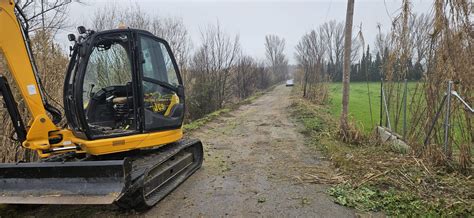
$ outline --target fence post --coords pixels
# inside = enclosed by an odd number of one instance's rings
[[[379,126],[383,126],[383,78],[381,77],[380,93],[380,121]]]
[[[445,103],[447,96],[447,94],[445,94],[441,102],[437,111],[436,112],[435,118],[434,118],[426,136],[425,140],[424,141],[424,145],[425,147],[429,144],[430,140],[430,138],[431,134],[440,115],[443,107]]]
[[[387,119],[387,128],[390,130],[392,130],[391,125],[390,119],[389,114],[390,116],[389,112],[386,99],[385,96],[384,90],[382,86],[382,95],[383,101],[385,108]]]
[[[445,119],[444,138],[444,150],[446,157],[450,158],[451,154],[450,155],[449,142],[449,138],[450,120],[450,108],[452,84],[453,83],[452,81],[448,81],[447,94],[447,102]]]
[[[406,136],[407,122],[407,97],[408,93],[407,82],[409,80],[405,79],[404,82],[404,86],[403,105],[404,109],[403,120],[403,139],[406,140]]]

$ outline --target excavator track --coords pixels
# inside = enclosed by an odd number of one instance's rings
[[[159,147],[116,154],[79,159],[67,154],[41,162],[9,164],[0,164],[0,203],[9,204],[109,204],[113,203],[125,209],[132,209],[143,210],[153,206],[201,167],[203,159],[203,150],[202,143],[198,140],[181,140],[177,142]]]
[[[123,196],[115,203],[120,207],[127,209],[133,208],[140,210],[146,209],[154,205],[162,199],[197,170],[201,167],[203,159],[203,152],[202,143],[198,140],[183,140],[161,147],[147,154],[141,154],[129,158],[132,164],[131,177],[131,185],[125,190]],[[142,152],[147,153],[147,151]]]

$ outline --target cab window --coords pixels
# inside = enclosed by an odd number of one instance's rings
[[[180,106],[179,98],[177,95],[176,91],[180,83],[175,66],[173,62],[172,56],[166,45],[161,41],[151,37],[143,36],[140,38],[142,61],[142,70],[143,74],[142,87],[144,106],[145,129],[153,129],[162,128],[167,125],[165,124],[178,114],[175,110]],[[172,121],[173,125],[174,126],[176,122]]]
[[[127,133],[136,130],[132,84],[132,63],[130,50],[129,36],[126,34],[112,34],[98,38],[93,47],[85,70],[82,88],[82,104],[86,121],[93,136],[105,136],[115,134]]]

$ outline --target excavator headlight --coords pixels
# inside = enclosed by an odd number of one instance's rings
[[[83,26],[79,26],[78,28],[77,26],[78,33],[81,34],[85,34],[86,32],[86,28]]]
[[[71,41],[76,41],[76,38],[74,34],[68,34],[68,40]]]

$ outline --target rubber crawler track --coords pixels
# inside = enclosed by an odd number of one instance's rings
[[[198,140],[191,140],[187,139],[155,149],[142,151],[138,154],[129,158],[132,165],[132,170],[130,174],[130,179],[131,183],[124,191],[122,196],[116,203],[120,208],[128,209],[145,210],[153,206],[162,199],[183,182],[197,170],[201,167],[203,159],[203,152],[202,143]],[[173,173],[172,178],[165,178],[165,181],[158,188],[150,181],[155,175],[156,171],[163,172],[160,168],[178,158],[177,156],[189,156],[190,153],[192,156],[192,161],[184,167],[179,168],[179,171]],[[145,190],[157,189],[150,193]],[[168,171],[173,171],[173,169]]]

